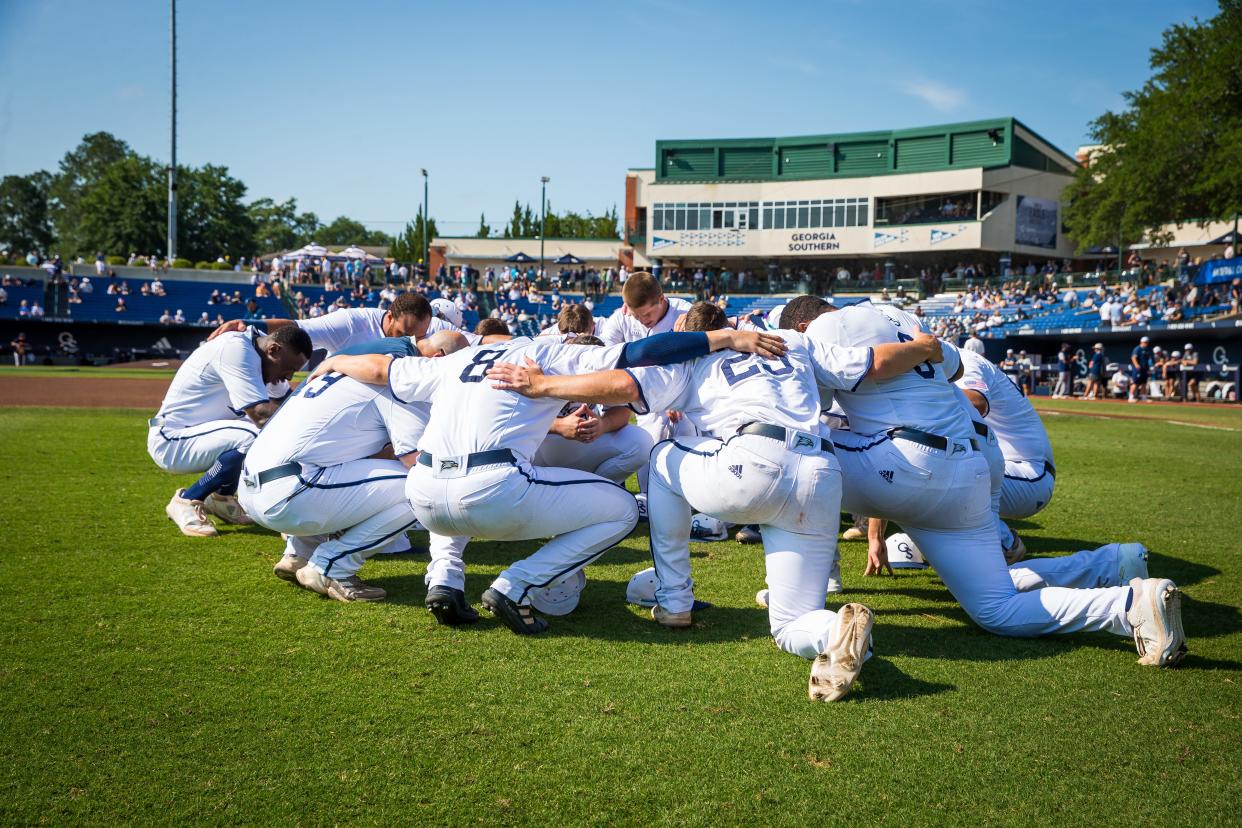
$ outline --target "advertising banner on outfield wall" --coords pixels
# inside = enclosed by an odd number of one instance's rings
[[[1051,200],[1019,195],[1016,201],[1016,225],[1015,240],[1016,244],[1052,249],[1056,248],[1058,221],[1058,203]]]

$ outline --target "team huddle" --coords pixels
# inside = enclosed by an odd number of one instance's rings
[[[696,596],[689,549],[692,525],[702,520],[756,527],[763,544],[767,586],[755,598],[768,609],[771,634],[780,649],[810,661],[809,698],[829,702],[847,694],[872,652],[873,610],[858,602],[826,610],[826,595],[841,590],[836,540],[842,511],[869,516],[867,575],[904,565],[931,566],[973,621],[995,635],[1027,637],[1098,629],[1133,638],[1143,665],[1173,666],[1186,652],[1178,589],[1170,580],[1149,577],[1144,546],[1116,542],[1061,557],[1026,560],[1023,542],[1004,522],[1040,512],[1053,496],[1056,472],[1051,446],[1035,411],[1002,371],[982,357],[927,334],[916,318],[894,307],[867,303],[838,309],[816,296],[797,296],[760,323],[728,319],[716,305],[666,298],[651,274],[636,273],[624,284],[622,307],[604,320],[573,304],[540,337],[515,339],[496,319],[466,333],[453,303],[403,293],[388,309],[345,309],[316,319],[223,325],[182,364],[148,433],[148,453],[165,471],[203,473],[197,483],[174,494],[166,513],[187,535],[216,536],[211,518],[263,526],[286,537],[276,576],[339,601],[381,601],[386,593],[358,577],[369,556],[409,550],[408,530],[429,532],[426,606],[443,625],[472,624],[479,616],[464,593],[469,540],[551,540],[503,570],[482,594],[481,604],[516,634],[536,634],[575,609],[587,582],[583,569],[648,521],[653,565],[630,579],[626,600],[649,608],[655,623],[683,629],[712,606]],[[327,355],[294,392],[288,383],[321,350]],[[884,542],[888,520],[900,525],[902,543]],[[638,497],[624,487],[637,474]]]

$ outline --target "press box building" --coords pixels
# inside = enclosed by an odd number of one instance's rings
[[[626,185],[626,240],[632,247],[635,268],[714,266],[762,272],[763,268],[815,271],[846,265],[855,273],[881,262],[920,268],[1011,259],[1015,265],[1071,257],[1075,249],[1063,231],[1061,196],[1079,163],[1014,118],[999,119],[892,131],[777,138],[656,141],[655,167],[628,170]]]

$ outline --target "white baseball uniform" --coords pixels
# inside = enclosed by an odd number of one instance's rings
[[[376,308],[344,308],[317,318],[298,320],[297,324],[309,335],[315,349],[325,349],[330,356],[346,347],[368,342],[385,337],[382,325],[382,321],[387,311]]]
[[[531,460],[565,402],[552,399],[528,399],[515,393],[495,390],[484,374],[496,361],[520,364],[529,356],[548,374],[581,373],[613,368],[624,347],[603,348],[562,344],[552,340],[520,338],[506,342],[470,348],[440,359],[394,358],[389,371],[389,387],[398,401],[432,401],[431,419],[420,443],[423,453],[408,478],[406,492],[420,522],[431,531],[448,536],[470,536],[514,540],[555,537],[536,552],[505,569],[491,586],[518,603],[528,603],[528,592],[579,570],[628,535],[637,522],[637,503],[625,489],[601,477],[576,470],[532,466]]]
[[[607,347],[639,340],[656,334],[672,332],[676,321],[693,307],[691,302],[675,297],[666,297],[668,308],[664,316],[651,327],[646,327],[623,306],[612,313],[598,330],[598,335]],[[674,434],[689,435],[693,433],[687,425],[672,423],[665,410],[657,409],[636,418],[636,425],[648,433],[653,443],[657,443]],[[639,469],[638,478],[640,491],[647,492],[647,475],[645,467]]]
[[[810,659],[823,652],[834,631],[837,614],[824,609],[824,597],[836,555],[837,534],[824,517],[840,513],[841,469],[825,438],[829,431],[819,426],[820,397],[817,385],[840,389],[855,388],[871,367],[871,349],[820,344],[792,331],[780,331],[790,349],[779,361],[723,350],[681,365],[632,370],[643,398],[635,410],[680,409],[705,437],[675,437],[658,445],[652,454],[648,501],[652,552],[659,583],[655,599],[666,611],[685,612],[694,604],[689,545],[692,508],[727,522],[759,525],[764,544],[770,627],[775,641],[785,651]],[[745,432],[743,428],[768,428],[768,434]]]
[[[482,343],[483,336],[458,327],[454,325],[449,321],[437,316],[433,316],[430,320],[425,334],[424,339],[440,331],[454,331],[462,334],[466,339],[469,345],[474,346]]]
[[[561,337],[563,339],[566,335],[560,333],[558,323],[553,323],[540,331],[538,337],[553,336]],[[593,324],[592,334],[602,339],[601,335],[605,324],[609,321],[607,317],[593,317]]]
[[[263,380],[262,359],[257,347],[258,331],[249,326],[244,332],[229,332],[199,345],[178,370],[155,417],[149,421],[148,453],[162,470],[179,474],[206,471],[223,452],[233,449],[245,450],[252,442],[260,428],[245,416],[245,410],[269,400],[269,392]]]
[[[962,389],[976,392],[983,396],[987,404],[986,422],[995,431],[1004,459],[1004,478],[1001,491],[1000,517],[1028,518],[1043,509],[1051,501],[1055,480],[1052,447],[1038,414],[1029,402],[1002,371],[985,358],[971,352],[964,352],[962,356],[963,374],[956,384]]]
[[[958,350],[946,347],[944,364],[923,365],[890,380],[865,379],[857,389],[835,395],[849,419],[851,431],[833,431],[833,441],[846,478],[843,499],[845,510],[895,520],[908,533],[966,612],[983,628],[1001,635],[1028,636],[1084,630],[1105,630],[1127,636],[1131,631],[1125,616],[1130,588],[1072,589],[1054,587],[1018,593],[1001,553],[991,506],[991,472],[972,425],[953,386],[945,378],[958,370]],[[906,341],[922,328],[916,318],[898,309],[861,304],[819,316],[807,330],[808,336],[827,343],[862,345]]]
[[[354,575],[368,557],[406,532],[415,521],[404,492],[407,468],[399,461],[370,458],[390,442],[397,457],[414,452],[430,415],[428,404],[400,405],[387,389],[361,384],[339,373],[328,373],[303,384],[279,409],[249,448],[238,496],[247,513],[268,529],[304,538],[289,545],[288,552],[313,550],[309,564],[328,577],[339,579]],[[329,540],[325,536],[339,531],[340,536]]]
[[[646,466],[654,444],[648,433],[634,425],[627,424],[615,431],[602,434],[588,443],[565,438],[555,434],[549,434],[540,446],[532,461],[534,465],[577,469],[594,473],[622,485],[630,476]],[[566,416],[581,405],[577,403],[568,403],[558,416]],[[597,417],[603,412],[596,410]]]

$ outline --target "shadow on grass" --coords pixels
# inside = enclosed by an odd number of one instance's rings
[[[1242,614],[1237,607],[1230,605],[1198,600],[1183,594],[1182,603],[1184,629],[1192,649],[1194,638],[1214,638],[1232,634],[1242,630]]]
[[[842,701],[854,702],[904,700],[933,695],[957,689],[955,685],[927,681],[915,678],[899,669],[895,664],[882,657],[874,657],[867,661],[860,674],[859,687]]]

